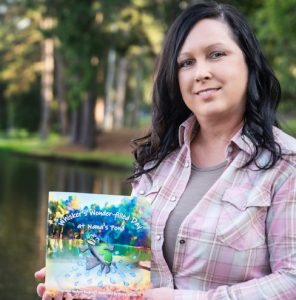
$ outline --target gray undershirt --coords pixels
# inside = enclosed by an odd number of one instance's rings
[[[188,214],[193,210],[196,205],[202,198],[206,193],[222,174],[226,166],[226,161],[216,166],[205,168],[199,168],[193,165],[192,164],[191,174],[187,185],[184,192],[179,200],[179,201],[174,209],[170,214],[165,227],[164,232],[164,238],[163,251],[165,259],[171,271],[173,266],[174,254],[176,242],[177,235],[181,224]]]

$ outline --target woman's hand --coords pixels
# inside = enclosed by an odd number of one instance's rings
[[[38,296],[42,298],[42,300],[51,300],[51,299],[50,295],[46,292],[46,288],[44,283],[39,283],[37,286],[37,292]],[[40,281],[44,281],[45,279],[46,271],[45,267],[40,270],[36,272],[35,273],[34,275],[37,280]]]
[[[144,292],[143,299],[146,300],[173,300],[174,298],[174,290],[170,288],[153,288],[155,289],[150,289]]]
[[[37,287],[37,292],[38,296],[42,298],[42,300],[52,300],[52,298],[49,292],[46,291],[46,288],[44,283],[42,282],[43,283],[39,283]],[[47,269],[43,268],[42,269],[34,273],[35,278],[39,281],[43,281],[45,280],[46,270]],[[63,295],[62,293],[58,293],[55,298],[55,300],[61,300],[63,299]],[[73,299],[69,297],[65,299]]]
[[[150,289],[144,292],[143,299],[146,300],[172,300],[174,297],[174,290],[170,288],[156,288],[154,289]],[[50,294],[46,291],[46,288],[44,283],[39,283],[37,287],[37,292],[38,296],[42,298],[42,300],[52,300],[52,298]],[[46,269],[44,268],[43,268],[35,273],[35,278],[39,281],[45,281]],[[63,295],[62,293],[58,293],[55,298],[55,300],[61,300],[63,299]],[[68,296],[64,299],[72,299],[72,295],[66,295]]]

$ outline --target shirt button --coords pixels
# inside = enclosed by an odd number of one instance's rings
[[[161,240],[161,235],[157,234],[159,235],[156,235],[156,240],[159,241]]]
[[[139,193],[140,195],[144,195],[145,193],[145,191],[144,190],[140,190]]]
[[[231,146],[228,147],[228,152],[231,153],[233,152],[233,147]]]
[[[172,196],[170,199],[170,201],[174,202],[175,200],[176,202],[177,198],[176,196]]]
[[[186,161],[184,165],[186,167],[184,168],[188,168],[190,164],[189,161]]]
[[[185,244],[185,240],[183,239],[182,238],[179,242],[181,243],[179,244]]]

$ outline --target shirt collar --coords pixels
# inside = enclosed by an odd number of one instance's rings
[[[240,149],[250,155],[252,155],[253,152],[254,154],[255,149],[254,145],[250,139],[245,135],[242,134],[242,128],[235,133],[231,139],[230,144],[234,144]]]
[[[179,127],[179,145],[182,146],[183,144],[190,145],[193,135],[194,137],[193,133],[196,132],[197,128],[198,128],[198,124],[195,116],[192,113]]]
[[[182,146],[183,144],[190,145],[190,143],[194,134],[198,129],[198,123],[195,116],[192,114],[180,125],[179,130],[179,145]],[[241,128],[233,135],[227,148],[231,147],[236,146],[243,151],[250,155],[254,152],[255,148],[253,144],[250,139],[246,136],[242,134],[242,128]]]

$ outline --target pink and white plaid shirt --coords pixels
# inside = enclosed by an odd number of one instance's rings
[[[209,300],[253,300],[266,299],[271,300],[296,299],[296,140],[278,129],[274,130],[276,141],[280,144],[285,155],[285,159],[280,160],[274,168],[266,171],[255,171],[249,168],[239,169],[249,156],[252,150],[251,142],[246,138],[242,139],[240,132],[233,137],[227,149],[226,157],[228,164],[223,174],[199,202],[182,223],[177,236],[173,268],[171,273],[164,258],[162,250],[165,224],[170,213],[175,207],[187,184],[191,170],[190,140],[196,123],[193,115],[179,127],[180,148],[169,155],[158,168],[147,175],[143,175],[133,183],[133,195],[146,195],[151,202],[153,210],[151,229],[152,249],[152,281],[154,287],[175,287],[174,298],[178,300]],[[263,152],[258,162],[264,162],[268,157],[269,153]]]

